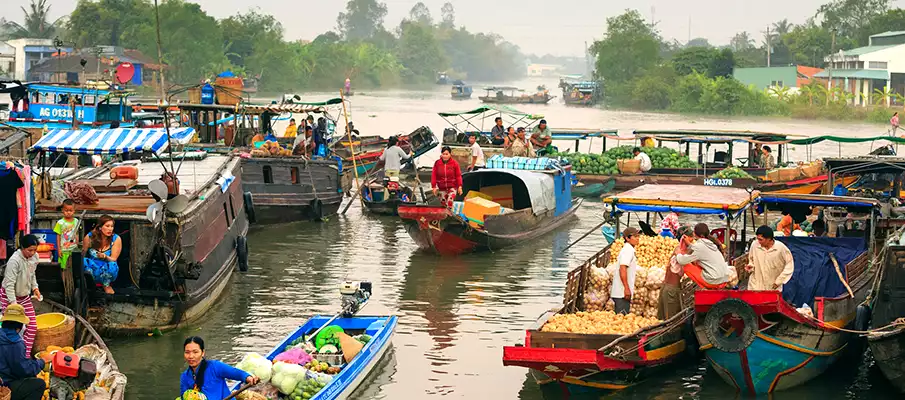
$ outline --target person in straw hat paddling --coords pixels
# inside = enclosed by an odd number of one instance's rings
[[[0,386],[8,387],[11,391],[11,400],[41,400],[45,389],[45,382],[35,376],[45,368],[45,361],[41,359],[34,360],[26,357],[26,346],[19,333],[30,322],[23,306],[19,304],[10,304],[5,311],[0,319]]]

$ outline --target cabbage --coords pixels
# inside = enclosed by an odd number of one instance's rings
[[[270,382],[272,376],[271,363],[269,360],[258,354],[253,352],[251,353],[247,353],[243,359],[235,367],[257,377],[264,383]]]
[[[281,393],[288,395],[292,393],[300,382],[304,380],[306,371],[302,366],[295,364],[280,362],[276,362],[273,367],[274,374],[273,375],[272,384],[278,388]]]

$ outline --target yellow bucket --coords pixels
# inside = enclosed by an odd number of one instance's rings
[[[66,315],[61,313],[47,313],[36,316],[37,329],[41,330],[53,328],[61,325],[66,322]]]

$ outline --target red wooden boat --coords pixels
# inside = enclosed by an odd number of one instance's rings
[[[487,215],[482,225],[471,223],[462,215],[458,215],[443,205],[401,205],[397,210],[408,232],[421,249],[444,255],[455,255],[477,251],[496,250],[533,239],[554,230],[568,222],[581,204],[581,200],[571,200],[571,174],[568,170],[552,171],[533,171],[502,169],[484,169],[463,174],[463,193],[490,187],[508,187],[512,197],[509,210],[499,215]]]

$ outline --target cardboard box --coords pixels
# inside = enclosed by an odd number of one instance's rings
[[[483,227],[486,215],[497,215],[501,213],[501,208],[500,204],[489,200],[477,197],[466,200],[463,209],[463,213],[471,226],[477,228]]]
[[[481,189],[481,193],[489,196],[489,199],[499,204],[503,207],[514,208],[514,203],[512,189],[512,185],[498,185],[494,186],[489,186]]]

